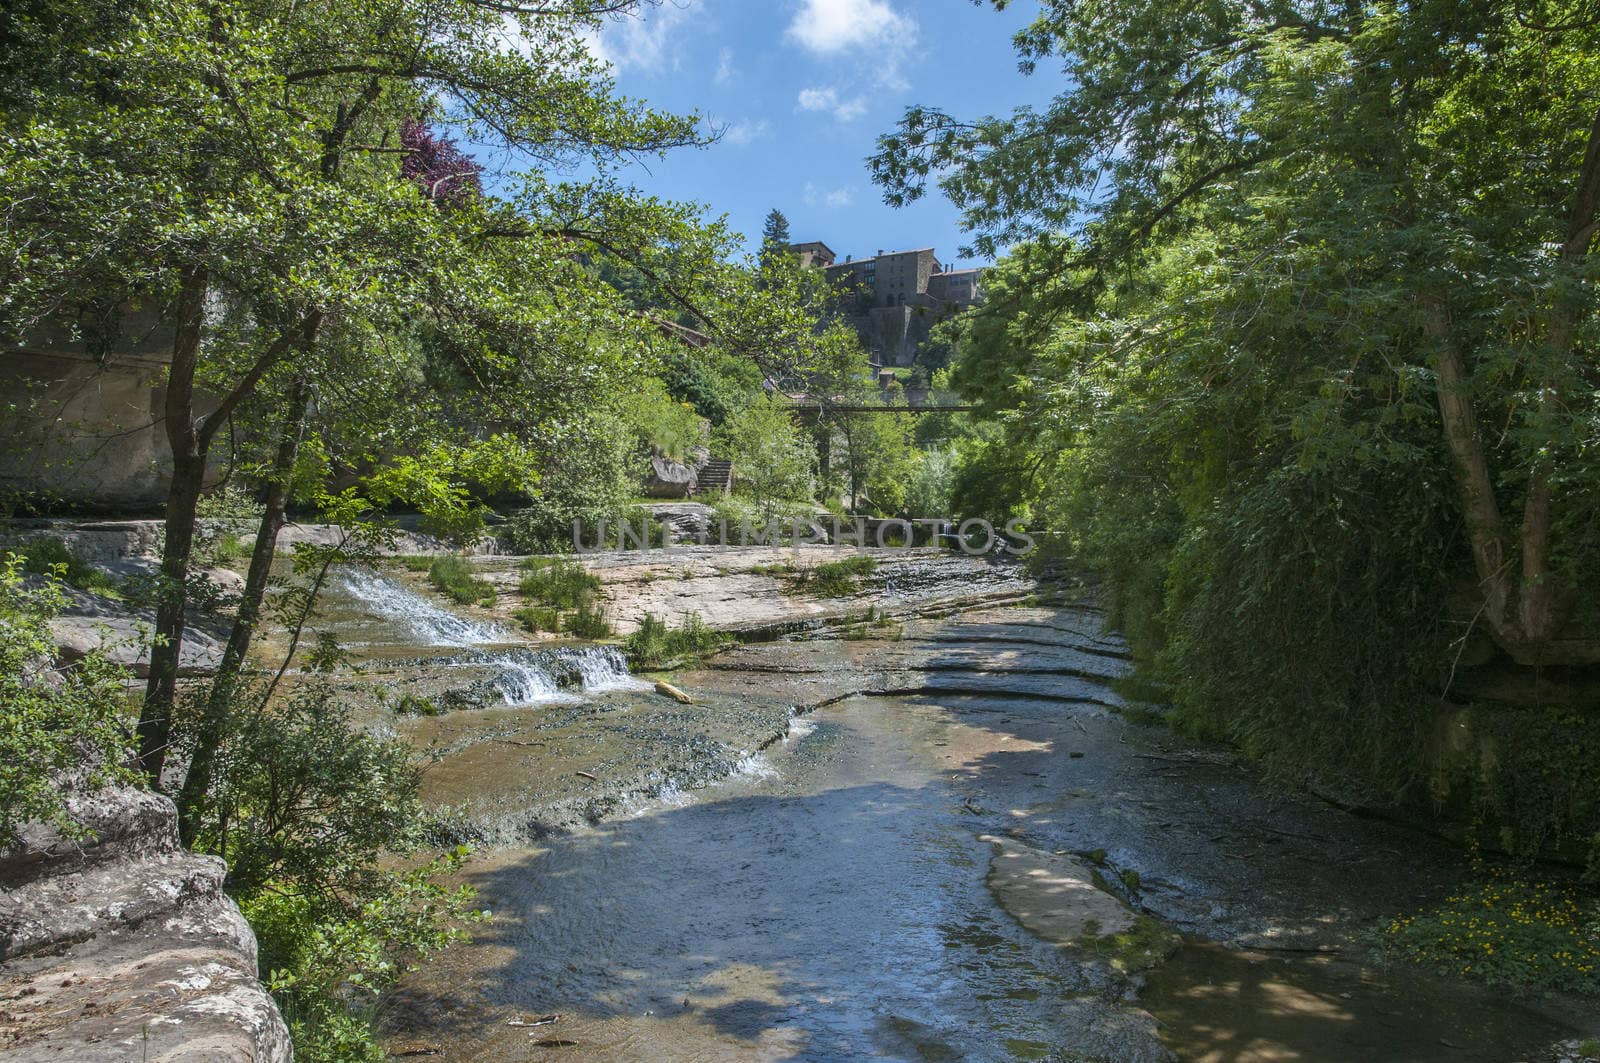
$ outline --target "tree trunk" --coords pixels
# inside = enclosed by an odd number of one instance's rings
[[[178,800],[181,844],[192,847],[212,784],[217,753],[225,736],[233,698],[260,615],[290,491],[290,483],[304,429],[310,390],[303,377],[294,384],[265,499],[265,509],[258,531],[242,595],[228,641],[197,732],[195,747]]]
[[[1531,473],[1521,532],[1522,570],[1520,621],[1525,637],[1539,642],[1554,636],[1557,625],[1555,576],[1549,571],[1549,538],[1552,516],[1552,491],[1550,485],[1550,458],[1537,456]],[[1568,216],[1567,229],[1557,254],[1561,267],[1576,267],[1587,255],[1595,234],[1597,214],[1600,210],[1600,112],[1596,112]],[[1547,315],[1545,341],[1553,355],[1560,356],[1570,349],[1577,329],[1580,303],[1568,289],[1560,288]],[[1560,403],[1555,388],[1547,384],[1539,390],[1540,411],[1548,415]]]
[[[193,543],[198,502],[206,470],[206,455],[196,428],[193,407],[195,375],[203,332],[207,277],[203,268],[185,268],[180,280],[173,351],[164,404],[164,423],[173,463],[165,515],[165,528],[155,635],[144,702],[137,728],[140,765],[152,787],[158,790],[171,732],[177,673],[186,617],[185,589]]]

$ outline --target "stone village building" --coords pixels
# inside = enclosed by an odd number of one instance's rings
[[[928,341],[933,324],[981,300],[981,269],[946,270],[930,248],[885,253],[882,249],[874,257],[837,262],[835,253],[820,241],[790,245],[805,267],[823,269],[835,287],[846,293],[847,319],[858,333],[874,364],[891,367],[912,365],[919,348]]]

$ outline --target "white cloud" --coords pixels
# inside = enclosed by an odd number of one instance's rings
[[[725,85],[731,82],[736,74],[733,65],[733,50],[728,47],[722,47],[719,52],[717,67],[714,76],[714,83],[718,85]]]
[[[736,121],[727,125],[723,131],[722,141],[729,144],[741,146],[766,136],[770,130],[769,123],[765,118],[753,121],[747,120]]]
[[[630,70],[647,73],[679,68],[681,59],[671,39],[678,28],[700,12],[702,0],[668,0],[660,6],[643,6],[638,11],[607,20],[599,30],[586,33],[584,38],[590,52],[619,71]]]
[[[902,39],[915,34],[916,24],[913,19],[896,11],[886,0],[804,0],[803,6],[795,15],[786,32],[804,47],[818,54],[832,54],[880,45],[889,39]]]
[[[823,206],[830,208],[844,208],[852,205],[854,201],[852,191],[846,186],[831,190],[820,189],[812,182],[808,181],[804,188],[803,201],[808,207]]]
[[[831,87],[801,89],[797,101],[798,109],[804,111],[832,113],[837,120],[843,122],[851,121],[865,113],[866,105],[864,98],[857,96],[843,100],[836,89]]]

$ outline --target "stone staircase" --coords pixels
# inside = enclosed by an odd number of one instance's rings
[[[696,484],[692,492],[693,496],[722,496],[726,494],[732,480],[733,464],[730,460],[712,459],[698,470]]]

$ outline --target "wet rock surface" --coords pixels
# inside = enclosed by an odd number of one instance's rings
[[[0,855],[0,1056],[17,1061],[288,1061],[292,1054],[288,1032],[272,1000],[257,979],[255,938],[233,902],[222,891],[222,861],[181,851],[177,843],[176,811],[168,799],[126,787],[71,796],[69,814],[96,832],[92,840],[73,840],[42,824],[28,826],[20,843]]]

